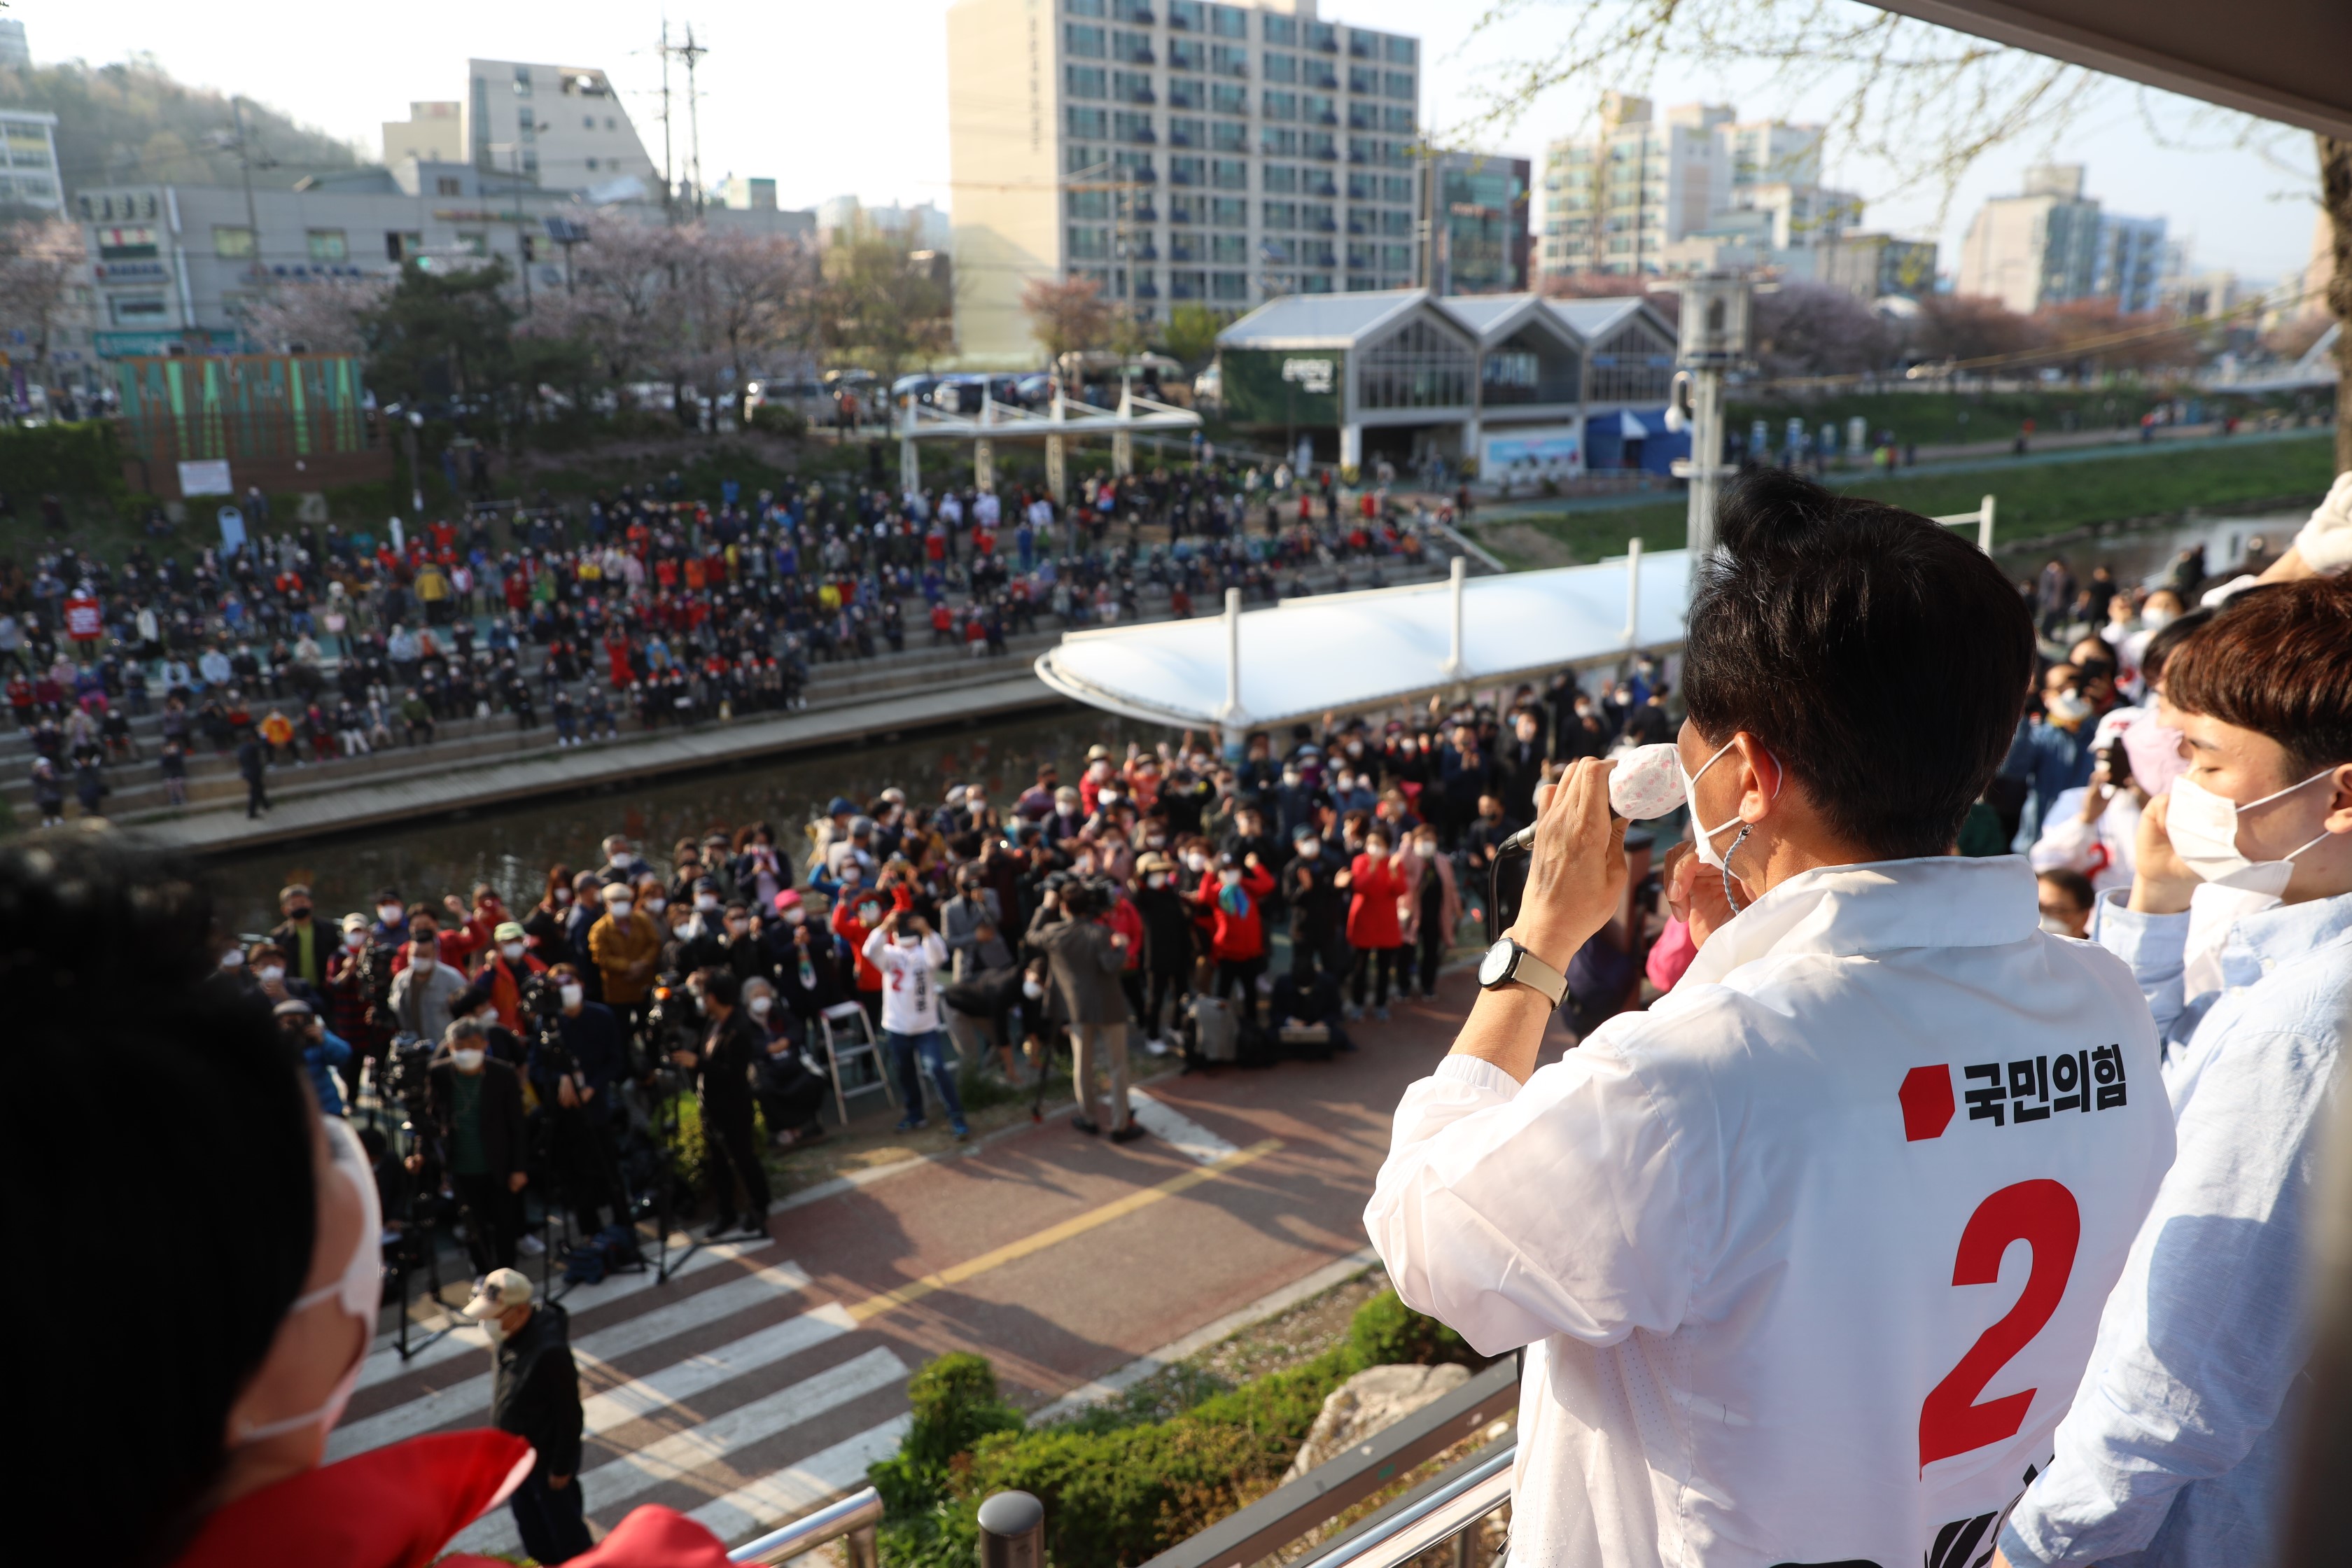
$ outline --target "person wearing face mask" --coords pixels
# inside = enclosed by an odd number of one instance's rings
[[[2049,933],[2080,940],[2086,937],[2096,894],[2090,879],[2078,871],[2063,868],[2042,870],[2037,874],[2037,904],[2042,930]]]
[[[2051,666],[2042,675],[2041,715],[2021,719],[2001,773],[2025,787],[2023,814],[2011,847],[2025,853],[2039,837],[2044,821],[2053,816],[2056,799],[2066,791],[2085,787],[2095,762],[2093,743],[2101,710],[2085,689],[2097,689],[2075,664],[2063,663]]]
[[[1220,856],[1205,874],[1195,896],[1209,920],[1208,952],[1215,965],[1215,994],[1231,1000],[1244,1020],[1255,1023],[1257,1014],[1256,981],[1267,965],[1260,903],[1274,890],[1275,879],[1254,852],[1240,858],[1229,852]]]
[[[621,835],[609,835],[600,844],[605,859],[603,874],[608,879],[615,879],[632,885],[639,879],[650,874],[651,868],[634,850],[628,837]]]
[[[1292,835],[1291,852],[1275,880],[1287,908],[1291,974],[1304,985],[1318,972],[1344,976],[1349,963],[1347,933],[1350,878],[1348,858],[1335,847],[1326,847],[1315,823],[1302,823]]]
[[[1464,907],[1456,887],[1452,858],[1440,852],[1434,827],[1423,823],[1412,829],[1397,858],[1397,871],[1406,889],[1401,932],[1409,954],[1417,954],[1417,971],[1405,960],[1404,994],[1433,997],[1439,970],[1463,918]]]
[[[968,1138],[969,1131],[941,1031],[935,973],[948,961],[945,944],[919,915],[894,909],[866,936],[859,956],[882,975],[881,1013],[883,1038],[896,1069],[904,1114],[896,1130],[904,1133],[925,1126],[923,1086],[926,1078],[949,1115],[955,1138]]]
[[[511,921],[499,923],[493,931],[493,945],[475,976],[476,985],[488,985],[499,1024],[519,1035],[525,1028],[520,1010],[521,991],[532,977],[546,972],[548,965],[530,951],[524,926]]]
[[[333,954],[332,940],[313,918],[313,902],[309,887],[298,884],[282,889],[279,898],[282,922],[269,932],[270,939],[285,952],[291,977],[315,989],[324,984],[328,963]]]
[[[1995,564],[1933,521],[1771,470],[1732,486],[1717,513],[1717,549],[1695,566],[1680,681],[1688,711],[1675,745],[1693,837],[1666,858],[1666,891],[1698,950],[1675,988],[1646,1010],[1617,1013],[1538,1068],[1572,956],[1621,910],[1629,873],[1606,761],[1577,760],[1540,802],[1522,912],[1479,967],[1479,994],[1446,1061],[1406,1091],[1364,1224],[1405,1303],[1449,1323],[1485,1355],[1526,1347],[1512,1520],[1514,1557],[1562,1568],[1642,1568],[1673,1563],[1972,1562],[2051,1436],[2093,1356],[2099,1302],[2118,1278],[2173,1152],[2154,1027],[2127,972],[2095,946],[2040,932],[2024,859],[1954,856],[1960,824],[2007,752],[2035,653],[2030,613]],[[1987,1326],[2019,1289],[2033,1291],[2031,1331],[1988,1340]],[[1990,1290],[2016,1241],[2041,1285]]]
[[[627,1053],[617,1019],[608,1008],[586,999],[578,971],[570,964],[551,967],[546,979],[556,987],[558,1005],[552,1039],[535,1026],[528,1033],[523,1070],[549,1122],[551,1163],[558,1190],[583,1236],[598,1235],[608,1209],[616,1223],[625,1216],[620,1204],[614,1137],[620,1121],[617,1094],[627,1068]]]
[[[370,930],[370,941],[378,945],[395,948],[404,945],[408,939],[406,904],[395,889],[385,888],[378,889],[373,900],[374,921]]]
[[[581,956],[572,947],[568,928],[573,898],[573,874],[568,867],[559,864],[549,868],[541,899],[525,914],[521,923],[533,955],[549,964],[578,962]]]
[[[698,1097],[702,1114],[717,1215],[704,1234],[711,1240],[733,1234],[768,1236],[771,1196],[755,1135],[751,1073],[765,1055],[763,1033],[740,1008],[741,987],[730,971],[706,968],[693,975],[690,988],[707,1026],[696,1047],[671,1052],[673,1064],[698,1074]],[[740,1182],[745,1201],[739,1210],[736,1189]]]
[[[601,1000],[621,1016],[632,1036],[641,1031],[664,939],[663,928],[641,907],[627,883],[613,882],[603,888],[604,914],[587,931],[587,951],[601,981]]]
[[[375,998],[371,984],[374,975],[390,976],[390,952],[370,950],[371,921],[365,915],[354,911],[343,917],[337,928],[339,937],[329,955],[322,994],[329,1027],[353,1046],[354,1062],[345,1079],[347,1100],[356,1096],[359,1060],[380,1054],[391,1033],[388,1018],[381,1023],[372,1017]]]
[[[442,1037],[455,1016],[453,1003],[467,987],[463,975],[455,966],[441,962],[433,936],[421,935],[410,942],[405,952],[406,964],[392,978],[387,1003],[397,1033],[430,1040]]]
[[[2137,823],[2149,796],[2133,773],[2125,741],[2136,723],[2154,717],[2143,709],[2114,709],[2100,719],[2093,741],[2094,769],[2084,787],[2059,794],[2027,858],[2036,870],[2065,868],[2089,877],[2096,889],[2130,886]]]
[[[483,1325],[492,1341],[493,1367],[490,1425],[526,1441],[533,1451],[532,1466],[508,1500],[525,1553],[544,1565],[569,1562],[591,1550],[579,1478],[584,1422],[577,1367],[569,1343],[568,1315],[559,1303],[536,1301],[529,1277],[509,1267],[487,1272],[461,1315]]]
[[[2352,580],[2310,579],[2244,591],[2179,645],[2162,667],[2165,719],[2179,730],[2185,771],[2142,814],[2132,887],[2100,896],[2091,935],[2129,964],[2164,1040],[2163,1083],[2178,1129],[2178,1153],[2105,1306],[2094,1367],[2058,1431],[2054,1453],[2000,1531],[2000,1550],[2011,1567],[2124,1560],[2160,1565],[2273,1562],[2306,1380],[2303,1261],[2314,1164],[2352,1016]]]
[[[1141,921],[1146,995],[1139,1020],[1147,1049],[1155,1055],[1164,1054],[1173,1045],[1169,1037],[1189,989],[1197,947],[1195,910],[1180,889],[1176,866],[1161,852],[1150,849],[1138,859],[1138,884],[1130,897]]]
[[[798,1147],[821,1140],[825,1134],[819,1119],[828,1086],[825,1079],[813,1069],[799,1049],[801,1035],[799,1022],[779,998],[775,986],[764,977],[754,977],[741,982],[741,1005],[763,1050],[753,1074],[754,1092],[772,1142],[781,1149]]]
[[[1070,1029],[1074,1058],[1074,1087],[1079,1108],[1072,1127],[1089,1136],[1108,1131],[1113,1142],[1127,1142],[1141,1134],[1132,1122],[1128,1093],[1127,1026],[1129,1008],[1118,979],[1124,966],[1124,940],[1097,921],[1103,907],[1094,889],[1074,879],[1046,892],[1026,934],[1028,946],[1046,957],[1057,998]]]
[[[761,935],[764,952],[784,1002],[805,1033],[824,1009],[845,999],[834,941],[824,921],[812,919],[807,902],[801,891],[789,889],[778,894],[773,903],[774,918],[764,926]]]
[[[1355,858],[1349,869],[1346,941],[1354,956],[1349,978],[1354,1013],[1360,1016],[1366,1004],[1366,974],[1372,975],[1371,1017],[1381,1021],[1389,1019],[1388,998],[1391,985],[1399,984],[1403,944],[1400,923],[1400,904],[1409,889],[1391,858],[1390,838],[1386,828],[1373,827],[1366,835],[1363,851]]]
[[[893,909],[891,900],[877,889],[846,889],[831,913],[831,929],[850,952],[854,964],[853,979],[856,997],[864,1007],[877,1035],[882,1030],[884,975],[866,954],[867,940]]]
[[[510,1065],[490,1058],[481,1025],[470,1016],[450,1023],[429,1073],[432,1148],[409,1155],[409,1169],[430,1179],[444,1176],[467,1216],[467,1243],[477,1274],[513,1264],[518,1235],[516,1197],[526,1184],[527,1137],[520,1073]]]

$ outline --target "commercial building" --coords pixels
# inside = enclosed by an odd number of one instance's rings
[[[1847,233],[1820,248],[1814,279],[1845,289],[1865,302],[1888,296],[1917,299],[1936,291],[1938,246],[1932,240],[1909,240],[1884,234]]]
[[[2013,311],[2031,313],[2047,306],[2093,299],[2111,299],[2127,314],[2157,309],[2163,275],[2165,219],[2132,218],[2104,213],[2097,199],[2084,195],[2084,170],[2082,164],[2046,164],[2028,169],[2021,195],[1990,199],[1974,216],[1963,241],[1957,287],[1960,295],[1997,299]]]
[[[1422,172],[1425,255],[1421,283],[1438,295],[1523,292],[1529,288],[1531,162],[1481,153],[1440,153],[1424,161]]]
[[[57,213],[63,208],[63,185],[55,146],[56,115],[50,112],[0,108],[0,212],[28,209],[36,213]]]
[[[866,205],[856,195],[841,195],[821,202],[814,210],[814,226],[821,244],[830,247],[858,237],[877,237],[888,238],[909,248],[951,252],[955,240],[950,216],[928,201],[910,207],[893,203],[887,205]]]
[[[467,63],[468,91],[462,116],[465,160],[482,169],[520,175],[550,188],[604,193],[604,199],[625,199],[625,182],[637,181],[644,195],[660,196],[664,183],[604,72],[595,68],[472,58]]]
[[[407,121],[382,122],[381,161],[385,167],[393,167],[411,159],[430,163],[469,163],[461,102],[455,100],[412,100]]]
[[[1331,297],[1291,296],[1270,301],[1226,328],[1216,342],[1223,412],[1234,424],[1292,442],[1305,437],[1322,457],[1356,468],[1384,458],[1402,467],[1474,458],[1487,479],[1560,479],[1595,468],[1664,469],[1687,448],[1687,437],[1666,432],[1664,412],[1676,348],[1674,330],[1642,298],[1548,300],[1530,294],[1440,297],[1415,288]]]
[[[1639,275],[1766,267],[1801,278],[1814,275],[1814,250],[1860,222],[1860,198],[1821,185],[1821,127],[1770,121],[1738,121],[1730,107],[1694,103],[1671,107],[1656,121],[1649,99],[1614,92],[1604,95],[1599,132],[1593,136],[1556,141],[1546,150],[1540,192],[1538,262],[1541,273]]]
[[[1416,277],[1419,205],[1413,144],[1420,127],[1419,40],[1320,20],[1313,0],[1226,5],[1208,0],[961,0],[949,11],[950,119],[960,346],[967,362],[1027,365],[1041,356],[1020,298],[1032,279],[1086,276],[1138,321],[1157,321],[1180,301],[1239,310],[1280,294],[1322,295],[1408,287]]]

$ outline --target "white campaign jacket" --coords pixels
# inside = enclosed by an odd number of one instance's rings
[[[1477,1059],[1455,1056],[1406,1092],[1365,1223],[1404,1301],[1449,1323],[1489,1355],[1527,1345],[1511,1547],[1513,1568],[1844,1563],[1960,1568],[1990,1552],[1997,1521],[2051,1454],[2051,1433],[2082,1378],[2103,1304],[2173,1152],[2173,1133],[2149,1012],[2125,965],[2096,946],[2040,932],[2032,874],[2021,858],[1906,860],[1820,869],[1790,879],[1713,936],[1675,990],[1646,1012],[1620,1015],[1523,1086]]]

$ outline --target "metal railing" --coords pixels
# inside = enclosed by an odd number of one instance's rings
[[[736,1563],[777,1565],[838,1539],[848,1539],[849,1568],[877,1568],[877,1529],[885,1512],[877,1490],[868,1487],[731,1551],[728,1559]]]
[[[1476,1532],[1483,1521],[1510,1500],[1516,1451],[1516,1436],[1502,1439],[1430,1480],[1366,1521],[1321,1554],[1309,1560],[1305,1568],[1397,1568],[1434,1549],[1452,1543],[1454,1568],[1484,1568],[1476,1548]]]

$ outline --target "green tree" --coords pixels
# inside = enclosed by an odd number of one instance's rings
[[[1167,353],[1195,372],[1207,364],[1214,353],[1216,335],[1231,321],[1231,315],[1197,303],[1187,302],[1172,307],[1162,338]]]
[[[1021,306],[1031,321],[1033,333],[1050,361],[1058,362],[1063,355],[1100,346],[1111,336],[1111,310],[1102,299],[1098,283],[1083,278],[1034,279],[1024,287]]]
[[[397,284],[361,321],[361,337],[369,358],[372,383],[380,398],[413,403],[459,400],[478,405],[503,400],[514,389],[517,369],[514,331],[518,313],[501,292],[510,275],[503,258],[494,258],[485,266],[450,269],[430,268],[415,261],[404,266]]]
[[[72,190],[126,184],[236,184],[242,177],[236,155],[222,140],[233,122],[229,99],[215,89],[187,85],[173,78],[151,56],[133,55],[128,62],[93,68],[80,61],[0,69],[0,104],[57,113],[57,150],[65,183]],[[320,131],[298,125],[287,114],[247,100],[244,113],[252,145],[262,157],[252,175],[257,185],[286,188],[307,175],[354,168],[361,161],[358,149]]]
[[[931,253],[915,253],[886,236],[855,236],[832,248],[824,258],[822,285],[814,292],[814,340],[833,355],[855,361],[888,383],[911,363],[927,363],[948,352],[952,343],[952,296]]]

